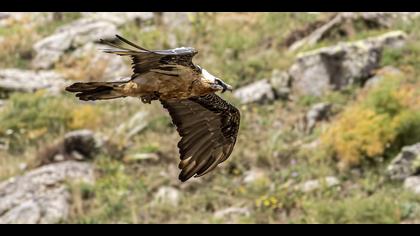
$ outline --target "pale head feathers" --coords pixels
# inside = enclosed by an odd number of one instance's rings
[[[224,82],[220,79],[211,74],[206,70],[200,67],[199,68],[201,69],[202,77],[202,82],[209,85],[214,91],[220,91],[224,92],[227,90],[232,91],[232,86],[229,85]]]

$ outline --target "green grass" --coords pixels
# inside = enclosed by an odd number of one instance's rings
[[[406,192],[401,193],[401,192],[391,188],[386,190],[387,191],[382,190],[370,196],[359,196],[357,195],[342,199],[321,199],[305,203],[304,208],[305,213],[303,218],[295,222],[302,223],[340,224],[396,224],[411,217],[416,216],[418,217],[419,211],[418,204],[420,199],[418,197]]]
[[[54,32],[59,27],[79,18],[81,13],[64,13],[61,18],[51,20],[50,22],[28,26],[28,23],[19,23],[6,27],[2,27],[0,30],[0,37],[5,38],[0,44],[0,68],[14,67],[24,69],[30,68],[31,61],[34,57],[34,52],[32,47],[35,43],[43,38],[48,36]]]
[[[291,102],[279,101],[264,105],[241,105],[230,93],[222,96],[241,109],[241,125],[235,150],[227,161],[207,175],[184,184],[177,181],[179,157],[177,143],[180,138],[171,124],[167,113],[157,101],[148,106],[136,100],[123,99],[102,102],[84,103],[69,95],[50,96],[43,92],[31,94],[12,94],[7,104],[0,112],[0,140],[9,142],[9,150],[0,150],[0,180],[23,173],[19,168],[20,163],[31,163],[37,149],[62,137],[64,133],[79,128],[88,128],[106,135],[118,146],[116,154],[103,152],[93,160],[96,171],[96,184],[70,183],[72,205],[70,218],[62,223],[291,223],[396,223],[420,220],[419,197],[405,191],[400,183],[391,183],[386,180],[384,172],[390,159],[404,145],[418,141],[420,114],[409,101],[414,102],[419,98],[418,90],[419,34],[414,28],[398,23],[411,36],[407,47],[401,50],[384,50],[381,66],[391,65],[401,69],[405,76],[402,84],[390,82],[384,84],[361,100],[356,99],[367,91],[357,86],[341,91],[334,91],[322,97],[300,97]],[[162,26],[127,24],[120,28],[121,35],[147,48],[154,49],[176,46],[193,46],[200,51],[194,61],[236,87],[264,78],[270,78],[273,69],[286,70],[293,62],[296,54],[287,52],[283,45],[285,38],[293,31],[310,23],[324,18],[326,14],[270,13],[201,13],[196,17],[192,17],[192,28],[175,31],[176,45],[172,45],[171,39]],[[303,145],[317,141],[331,122],[323,122],[309,135],[301,131],[300,124],[308,109],[317,102],[331,102],[334,106],[332,121],[353,104],[366,107],[377,113],[400,117],[394,149],[386,149],[384,157],[362,162],[360,166],[344,171],[338,167],[330,151],[322,146],[303,149]],[[1,54],[0,67],[13,67],[28,68],[31,57],[25,58],[25,53],[30,52],[32,43],[53,32],[58,27],[80,17],[80,13],[65,13],[63,18],[49,25],[41,25],[29,32],[20,25],[0,30],[0,35],[9,39],[18,39],[14,44],[2,46],[6,48]],[[149,112],[148,126],[128,141],[115,134],[115,128],[139,111]],[[327,176],[336,176],[340,181],[340,185],[333,188],[322,188],[310,193],[302,193],[294,187],[308,180],[323,178]],[[172,186],[180,191],[180,202],[176,207],[163,204],[153,204],[154,196],[161,186]],[[337,32],[313,47],[335,44],[341,40],[351,41],[378,34],[383,30],[372,30],[357,24],[357,34],[351,37],[342,38]],[[250,215],[236,215],[226,218],[215,218],[215,212],[231,207],[246,208]],[[125,157],[140,153],[157,153],[158,161],[141,160],[126,161]],[[246,172],[256,169],[263,171],[265,176],[252,183],[244,183]],[[405,99],[396,99],[392,94],[400,85],[407,89],[405,93],[395,95]],[[30,35],[27,40],[21,35]]]

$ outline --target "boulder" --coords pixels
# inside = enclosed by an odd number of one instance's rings
[[[156,162],[160,159],[158,154],[156,153],[136,153],[134,154],[128,155],[124,157],[124,161],[129,163],[133,162],[146,161]]]
[[[390,178],[394,180],[403,180],[410,176],[420,173],[420,143],[412,145],[403,147],[401,151],[391,162],[387,168],[387,173]]]
[[[403,76],[403,72],[397,68],[392,66],[385,66],[385,67],[378,70],[374,76],[368,79],[364,86],[366,88],[372,88],[378,85],[382,80],[388,76],[398,77],[402,77]]]
[[[70,207],[70,194],[66,186],[66,181],[82,181],[91,184],[94,182],[94,170],[91,164],[70,161],[46,166],[33,170],[22,176],[12,178],[4,182],[0,183],[0,224],[20,223],[21,224],[33,224],[40,223],[49,224],[58,223],[68,218]]]
[[[406,178],[404,182],[404,188],[416,194],[420,195],[420,176],[412,176],[407,178]]]
[[[94,155],[98,153],[100,148],[104,145],[105,139],[96,134],[90,130],[76,130],[66,134],[63,139],[51,145],[44,148],[39,151],[37,160],[39,161],[38,166],[49,164],[55,162],[60,162],[70,160],[77,160],[79,161],[92,159]]]
[[[400,31],[393,31],[380,36],[354,42],[341,43],[335,46],[327,47],[322,48],[308,52],[299,54],[296,61],[291,67],[289,72],[293,80],[293,89],[300,95],[323,96],[328,90],[339,90],[353,84],[362,84],[373,75],[374,71],[379,65],[383,48],[388,47],[395,48],[399,48],[403,46],[407,37],[406,34]]]
[[[214,213],[214,217],[217,218],[230,218],[240,216],[244,216],[246,217],[251,215],[250,210],[247,208],[246,208],[231,207],[220,210],[219,210]]]
[[[116,130],[116,135],[121,136],[123,140],[129,141],[127,140],[129,140],[135,135],[139,133],[146,128],[150,121],[149,118],[149,113],[144,111],[140,111],[136,113],[129,119],[129,120],[119,125]]]
[[[63,75],[54,71],[36,71],[16,69],[2,69],[0,72],[0,91],[8,92],[34,92],[41,89],[45,89],[54,94],[58,94],[63,90],[67,83]]]
[[[36,69],[47,69],[52,67],[56,62],[60,60],[61,56],[66,52],[82,46],[91,42],[97,42],[101,39],[112,39],[118,32],[116,25],[107,21],[102,21],[93,19],[83,18],[57,29],[54,34],[41,40],[34,44],[34,50],[36,55],[32,62],[32,66]]]
[[[310,180],[296,186],[297,191],[298,190],[306,193],[318,190],[324,187],[326,188],[330,188],[339,185],[340,181],[335,177],[331,176],[320,179],[314,180]]]
[[[129,76],[131,72],[131,68],[128,62],[125,62],[123,57],[118,56],[111,54],[105,53],[101,50],[107,47],[106,46],[94,43],[87,43],[87,44],[75,50],[69,57],[70,60],[83,60],[83,58],[89,57],[88,65],[86,71],[98,71],[98,73],[95,73],[96,78],[91,78],[96,80],[107,81],[114,80]],[[85,79],[91,79],[90,77]]]
[[[275,95],[276,99],[288,99],[291,91],[291,79],[290,75],[286,72],[285,71],[273,70],[272,75],[270,81],[269,81],[271,85]]]
[[[391,28],[396,23],[398,19],[402,19],[404,21],[409,21],[419,16],[419,13],[406,13],[384,12],[342,12],[332,15],[331,17],[324,20],[319,20],[309,24],[302,29],[298,29],[292,32],[286,39],[285,44],[289,47],[289,51],[295,51],[308,46],[313,46],[318,42],[329,37],[333,32],[340,32],[348,37],[356,34],[356,25],[363,25],[369,29],[384,28]]]
[[[115,25],[107,21],[104,21],[86,18],[82,18],[72,22],[59,28],[55,32],[55,34],[69,34],[71,37],[71,46],[76,47],[76,48],[84,45],[90,42],[99,42],[100,39],[110,39],[114,38],[115,34],[118,33]]]
[[[164,186],[159,188],[155,194],[154,199],[152,202],[152,204],[176,206],[179,204],[181,198],[181,194],[179,190],[173,187],[168,186]]]
[[[261,184],[261,183],[264,184],[269,182],[269,180],[266,173],[262,170],[258,169],[252,169],[244,173],[244,175],[243,182],[248,185]]]
[[[234,96],[241,101],[242,104],[255,103],[260,103],[260,104],[269,102],[275,100],[276,96],[271,84],[270,84],[268,80],[264,79],[263,79],[238,89],[234,92]]]
[[[315,127],[316,123],[323,120],[327,120],[329,118],[332,106],[332,104],[328,103],[317,103],[311,107],[307,113],[305,118],[306,120],[306,129],[308,132],[312,132],[312,131]]]
[[[77,152],[84,158],[91,158],[96,151],[102,146],[103,140],[97,135],[93,131],[84,129],[86,130],[78,130],[67,133],[64,137],[63,144],[64,142],[64,151],[67,153]]]

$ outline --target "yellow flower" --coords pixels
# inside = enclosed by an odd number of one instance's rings
[[[270,200],[273,205],[275,205],[279,202],[278,201],[275,197],[271,197]]]

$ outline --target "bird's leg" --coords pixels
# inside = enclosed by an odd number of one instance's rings
[[[154,92],[154,93],[146,95],[140,97],[142,102],[146,104],[147,102],[147,104],[151,104],[151,101],[156,100],[160,99],[159,98],[159,94],[158,92]]]

